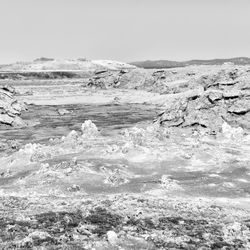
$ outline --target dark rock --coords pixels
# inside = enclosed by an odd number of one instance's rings
[[[98,70],[100,71],[95,71],[95,75],[97,75],[102,74],[107,72],[107,70]]]
[[[2,89],[9,92],[13,94],[15,94],[15,92],[16,92],[14,87],[7,85],[5,85],[5,87],[4,85]]]
[[[93,229],[92,233],[96,234],[99,236],[104,235],[110,230],[114,229],[120,225],[121,225],[122,217],[116,214],[112,214],[105,209],[100,207],[98,207],[94,210],[90,210],[90,215],[85,218],[86,222],[97,226]]]

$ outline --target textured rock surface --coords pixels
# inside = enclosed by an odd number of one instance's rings
[[[245,129],[250,129],[250,90],[249,92],[250,83],[249,72],[245,70],[240,70],[236,68],[231,68],[226,70],[222,70],[214,74],[202,76],[197,80],[197,87],[201,91],[184,92],[172,95],[168,99],[165,104],[165,111],[159,115],[158,122],[169,127],[190,127],[197,126],[207,128],[212,131],[220,131],[222,125],[225,121],[233,126],[239,126]]]
[[[22,103],[18,101],[14,98],[14,95],[15,91],[13,87],[4,86],[4,87],[0,89],[0,124],[4,124],[14,126],[25,126],[25,122],[19,117],[22,111],[26,109],[26,106]]]

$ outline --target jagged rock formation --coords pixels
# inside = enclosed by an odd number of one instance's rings
[[[165,104],[165,111],[159,115],[158,121],[159,123],[169,127],[190,127],[197,126],[207,128],[211,131],[219,132],[224,121],[233,126],[239,126],[245,129],[250,129],[250,73],[246,70],[240,70],[236,68],[230,68],[228,69],[224,69],[214,74],[202,76],[197,80],[197,91],[188,91],[169,96],[169,97]]]
[[[220,68],[213,68],[205,75],[206,69],[205,67],[201,73],[199,70],[189,68],[180,71],[168,70],[155,70],[135,69],[124,71],[118,71],[114,72],[108,71],[100,71],[95,73],[94,77],[90,78],[89,86],[105,89],[111,88],[141,89],[166,95],[165,111],[159,115],[158,122],[169,127],[191,127],[196,126],[209,129],[212,133],[220,131],[223,123],[225,122],[233,126],[240,126],[245,129],[250,129],[250,71],[245,67],[238,68],[233,65],[227,65]]]
[[[112,88],[117,88],[136,89],[159,93],[164,94],[176,93],[193,88],[198,84],[194,81],[197,77],[195,73],[187,70],[183,72],[184,71],[177,72],[173,70],[172,71],[166,70],[148,70],[137,68],[133,69],[128,69],[117,71],[103,70],[97,71],[90,77],[88,82],[85,83],[87,87],[91,87],[103,89]]]
[[[0,125],[2,124],[14,126],[24,126],[26,125],[24,121],[20,118],[21,111],[26,109],[26,106],[22,103],[18,101],[14,98],[15,90],[13,87],[7,86],[3,86],[5,87],[0,88]]]

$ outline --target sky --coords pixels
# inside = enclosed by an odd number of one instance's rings
[[[243,56],[250,56],[250,0],[0,0],[0,63],[9,63],[17,61],[28,61],[41,57],[46,57],[62,59],[74,59],[78,58],[97,59],[107,59],[128,62],[146,60],[178,60],[224,58]]]

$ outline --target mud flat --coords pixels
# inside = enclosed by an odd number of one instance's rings
[[[250,138],[247,125],[248,121],[249,84],[247,67],[224,66],[185,67],[180,69],[156,70],[127,69],[112,72],[105,70],[95,72],[88,78],[46,80],[36,79],[17,80],[3,79],[2,84],[10,83],[15,86],[17,100],[26,102],[28,110],[21,112],[20,117],[23,121],[29,121],[30,126],[19,128],[3,125],[1,130],[0,185],[0,246],[4,249],[250,249]],[[210,117],[214,118],[212,109],[219,111],[223,118],[219,117],[212,128]],[[121,80],[117,87],[117,79]],[[244,111],[237,114],[238,110]]]

